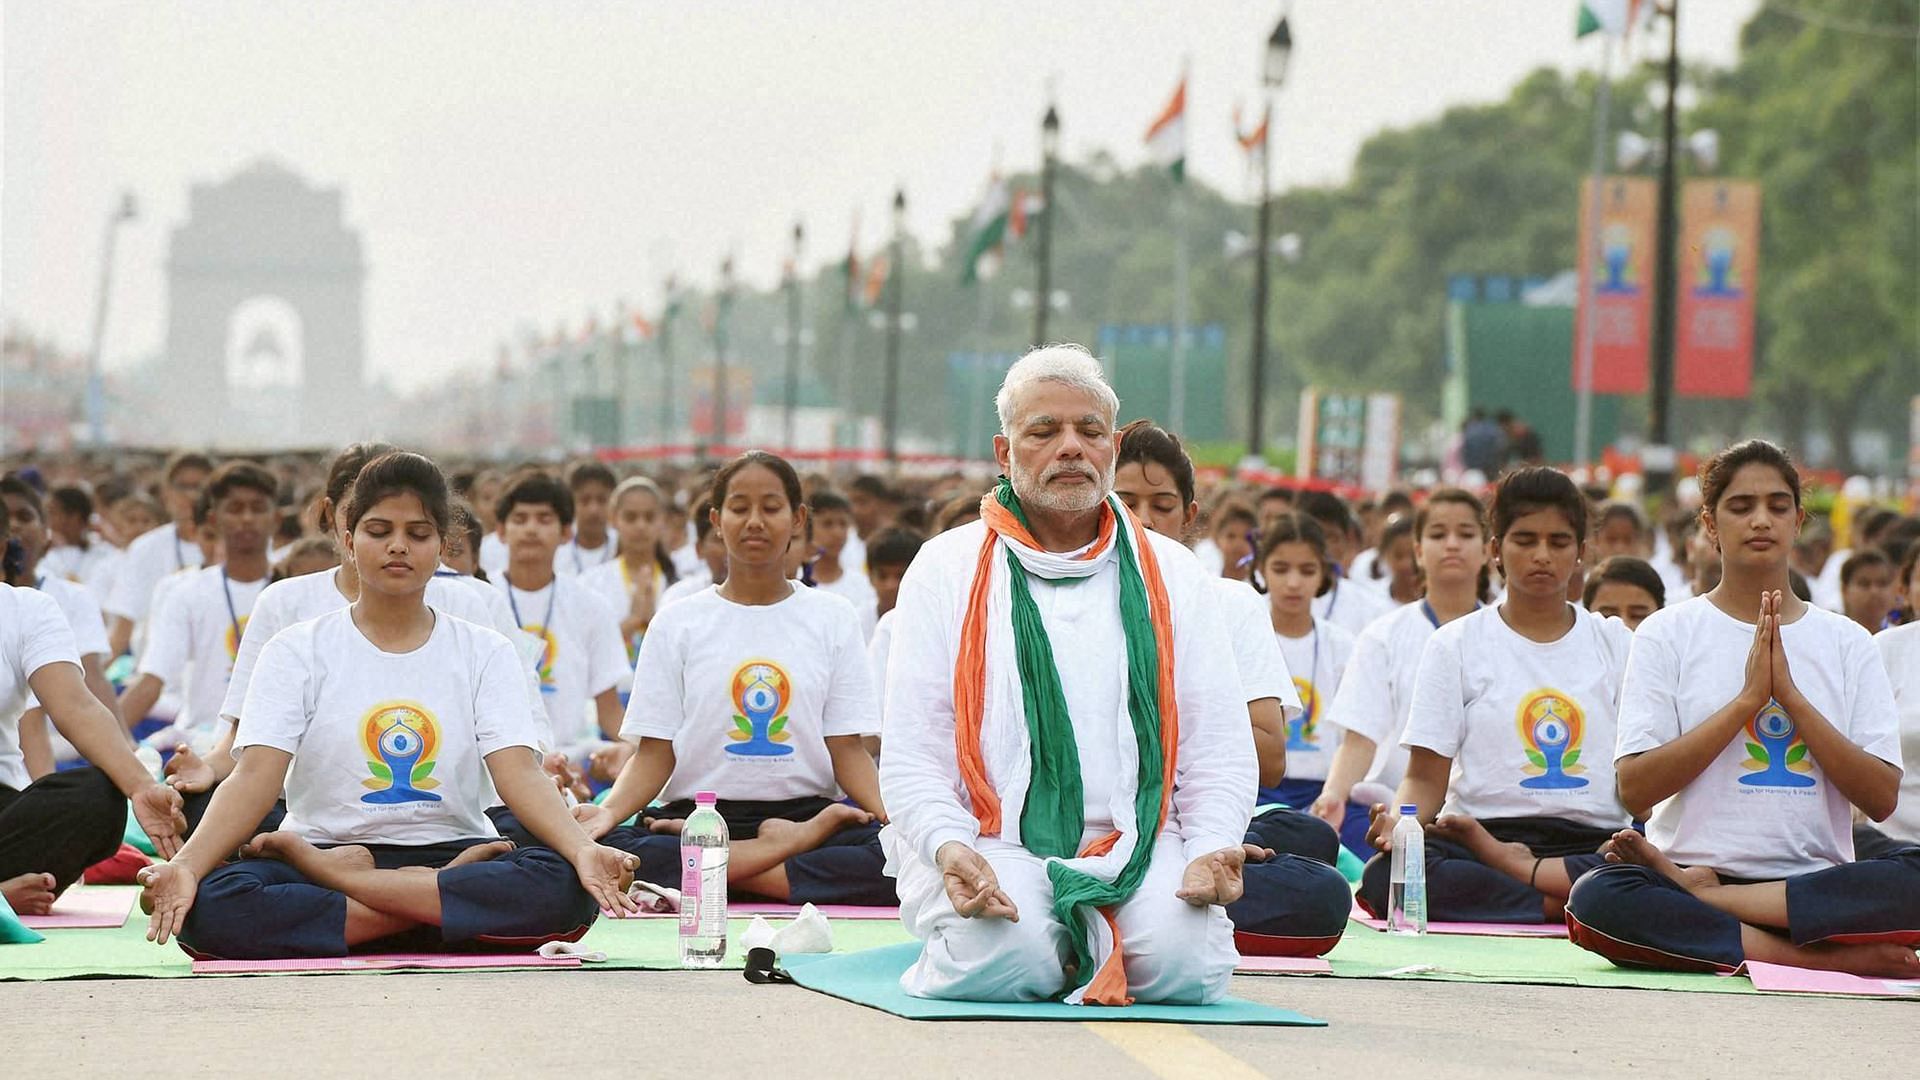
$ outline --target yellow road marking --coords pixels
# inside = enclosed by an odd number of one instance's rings
[[[1106,1022],[1090,1022],[1083,1026],[1122,1051],[1153,1074],[1166,1080],[1258,1080],[1264,1075],[1248,1064],[1186,1028],[1172,1025]]]

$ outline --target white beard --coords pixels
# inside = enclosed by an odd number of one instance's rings
[[[1075,489],[1052,489],[1046,481],[1073,471],[1073,467],[1059,465],[1051,466],[1037,475],[1025,469],[1015,460],[1009,460],[1010,481],[1023,506],[1040,509],[1048,512],[1069,514],[1086,512],[1098,506],[1112,488],[1117,467],[1111,464],[1104,475],[1097,477],[1098,482]],[[1091,467],[1083,467],[1083,472],[1092,473]]]

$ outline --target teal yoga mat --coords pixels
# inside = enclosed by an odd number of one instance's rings
[[[968,1020],[1106,1022],[1122,1021],[1279,1026],[1325,1026],[1325,1022],[1293,1012],[1234,998],[1209,1006],[1136,1005],[1123,1008],[1066,1005],[1052,1002],[1028,1003],[963,1002],[914,998],[900,988],[899,978],[920,954],[920,943],[912,942],[846,954],[784,957],[783,963],[798,984],[820,993],[913,1020]]]
[[[44,941],[42,935],[27,927],[21,922],[4,897],[0,895],[0,945],[11,944],[30,944]]]

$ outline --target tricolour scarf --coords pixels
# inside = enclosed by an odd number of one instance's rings
[[[1023,846],[1046,858],[1054,895],[1054,913],[1069,930],[1080,983],[1067,1000],[1115,1006],[1130,1004],[1113,907],[1131,897],[1144,878],[1169,807],[1178,741],[1170,606],[1160,568],[1144,529],[1111,493],[1102,504],[1097,538],[1087,550],[1070,556],[1044,551],[1032,536],[1010,483],[1004,479],[980,504],[986,532],[969,592],[954,677],[956,744],[961,773],[983,837],[1002,833],[1001,799],[989,780],[982,746],[987,694],[988,626],[996,549],[1006,547],[1008,603],[1031,775],[1018,821]],[[1083,786],[1074,731],[1051,645],[1029,586],[1029,576],[1065,583],[1091,576],[1110,554],[1119,560],[1119,612],[1126,640],[1127,682],[1126,718],[1137,760],[1131,815],[1116,815],[1116,830],[1075,853],[1084,830]]]

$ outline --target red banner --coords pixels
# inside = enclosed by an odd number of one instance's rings
[[[1746,181],[1699,179],[1687,181],[1682,191],[1681,213],[1682,233],[1678,255],[1675,378],[1675,394],[1686,397],[1745,398],[1750,392],[1753,363],[1754,304],[1759,256],[1760,191],[1757,184]]]
[[[1592,319],[1592,390],[1599,394],[1639,394],[1647,391],[1649,366],[1649,332],[1652,308],[1657,184],[1652,179],[1637,177],[1609,177],[1604,180],[1599,205],[1599,230],[1593,228],[1594,199],[1592,177],[1581,184],[1580,300],[1576,310],[1572,386],[1582,390],[1581,354]]]
[[[753,382],[751,369],[735,364],[728,367],[725,432],[719,435],[723,441],[746,435],[748,411],[753,401]],[[690,429],[695,436],[703,439],[715,437],[717,428],[714,422],[716,370],[713,366],[702,366],[689,373],[693,396],[690,414]]]

